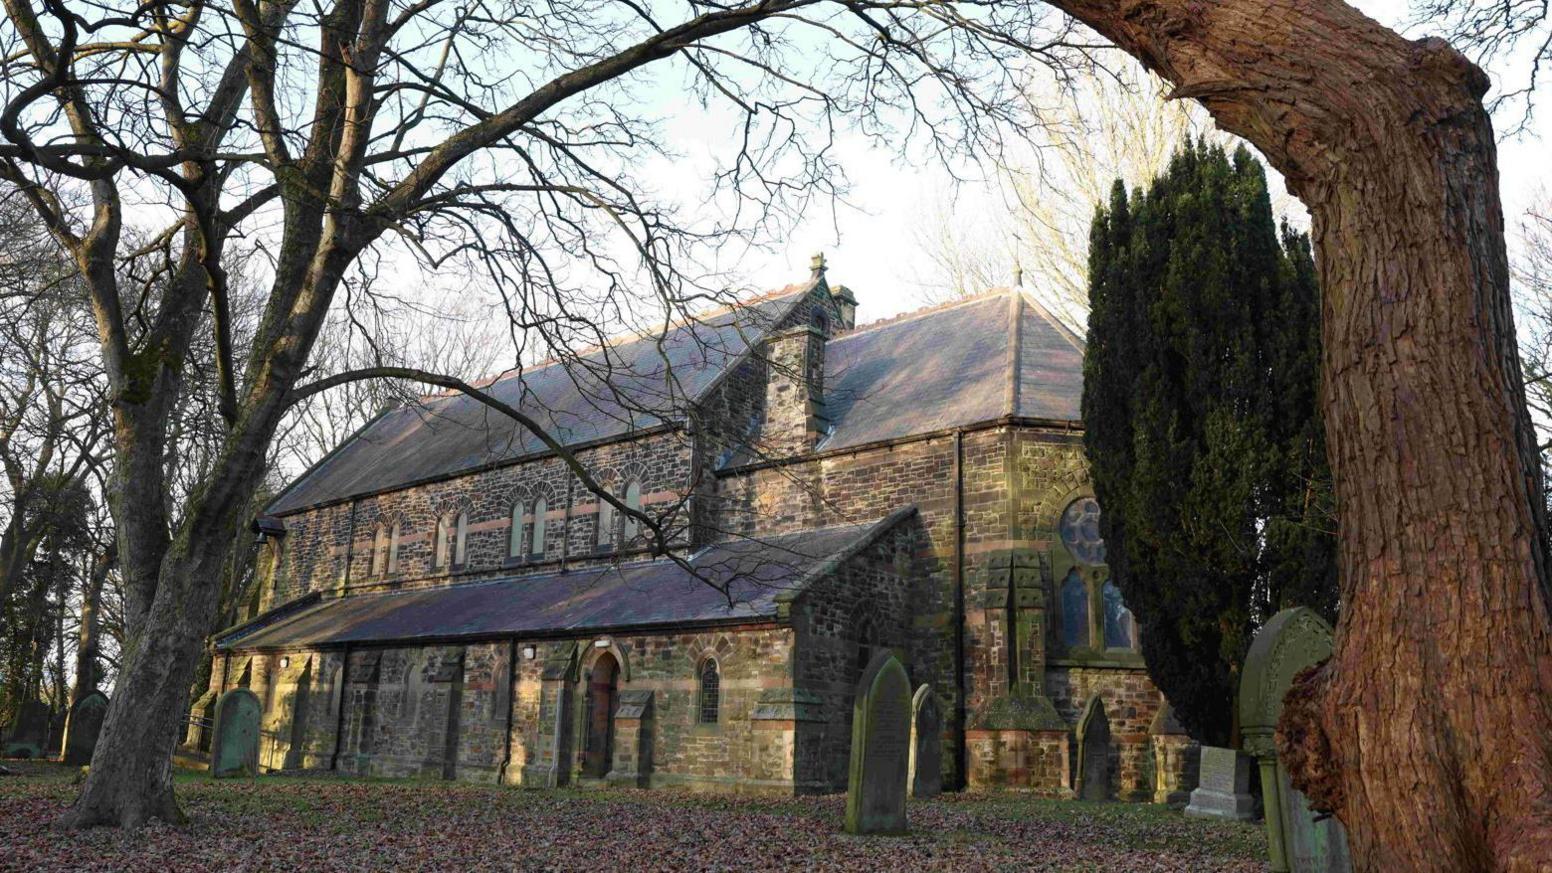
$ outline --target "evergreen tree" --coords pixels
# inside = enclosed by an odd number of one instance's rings
[[[1091,231],[1089,324],[1083,407],[1085,438],[1111,571],[1139,625],[1142,653],[1151,674],[1188,730],[1206,742],[1226,746],[1234,735],[1233,702],[1240,667],[1255,628],[1280,607],[1305,604],[1332,618],[1336,607],[1335,542],[1331,492],[1318,402],[1319,298],[1308,238],[1274,221],[1262,165],[1242,147],[1231,156],[1220,146],[1193,142],[1184,146],[1150,188],[1129,194],[1118,180],[1108,206],[1099,208]]]

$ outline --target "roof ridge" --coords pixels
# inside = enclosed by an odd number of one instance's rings
[[[1005,412],[1010,415],[1016,415],[1019,409],[1022,360],[1021,342],[1022,338],[1021,326],[1023,311],[1024,294],[1020,291],[1009,295],[1009,329],[1007,386]]]
[[[1060,335],[1080,353],[1085,352],[1087,343],[1069,326],[1040,301],[1031,296],[1021,286],[1016,290],[1026,303],[1033,307],[1036,313],[1048,323],[1055,327]]]
[[[968,305],[983,302],[988,299],[1009,294],[1011,289],[997,287],[971,295],[967,295],[948,301],[929,305],[867,323],[837,334],[831,341],[839,341],[861,333]]]
[[[789,295],[810,291],[819,279],[813,276],[804,282],[793,283],[729,303],[720,304],[704,311],[672,319],[663,327],[641,328],[625,330],[605,338],[602,342],[582,347],[570,353],[571,357],[578,357],[660,336],[665,336],[668,332],[694,324],[700,324],[717,317]],[[517,366],[467,382],[473,388],[486,388],[508,379],[515,378],[564,363],[567,358],[550,356],[525,366]],[[434,400],[456,396],[462,393],[458,388],[418,395],[420,400]]]

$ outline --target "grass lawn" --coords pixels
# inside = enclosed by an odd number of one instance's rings
[[[284,870],[765,870],[909,871],[914,870],[1119,871],[1253,871],[1266,870],[1264,833],[1257,826],[1195,821],[1156,806],[1045,801],[1012,795],[953,795],[908,806],[912,835],[899,838],[856,838],[842,832],[844,796],[761,798],[618,790],[544,792],[437,782],[278,777],[215,781],[201,775],[180,774],[177,792],[190,821],[184,829],[155,824],[133,834],[103,828],[83,833],[60,832],[49,824],[75,797],[74,771],[50,763],[4,762],[19,775],[0,776],[0,870],[123,870],[127,871]]]

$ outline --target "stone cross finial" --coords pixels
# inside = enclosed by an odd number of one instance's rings
[[[1021,265],[1016,260],[1013,273],[1013,285],[1016,287],[1022,287],[1023,283],[1023,270]]]
[[[810,265],[813,273],[818,274],[824,273],[826,269],[826,265],[825,256],[822,251],[812,256]]]

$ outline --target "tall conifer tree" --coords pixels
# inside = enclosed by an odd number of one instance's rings
[[[1318,402],[1319,298],[1308,238],[1274,222],[1262,165],[1242,147],[1231,156],[1219,145],[1188,143],[1149,188],[1129,194],[1118,180],[1108,205],[1099,209],[1091,231],[1090,314],[1083,407],[1085,437],[1111,570],[1139,624],[1142,652],[1151,674],[1184,725],[1203,741],[1221,745],[1231,742],[1237,675],[1255,628],[1280,607],[1306,604],[1332,618],[1336,607],[1335,543],[1330,486]]]

